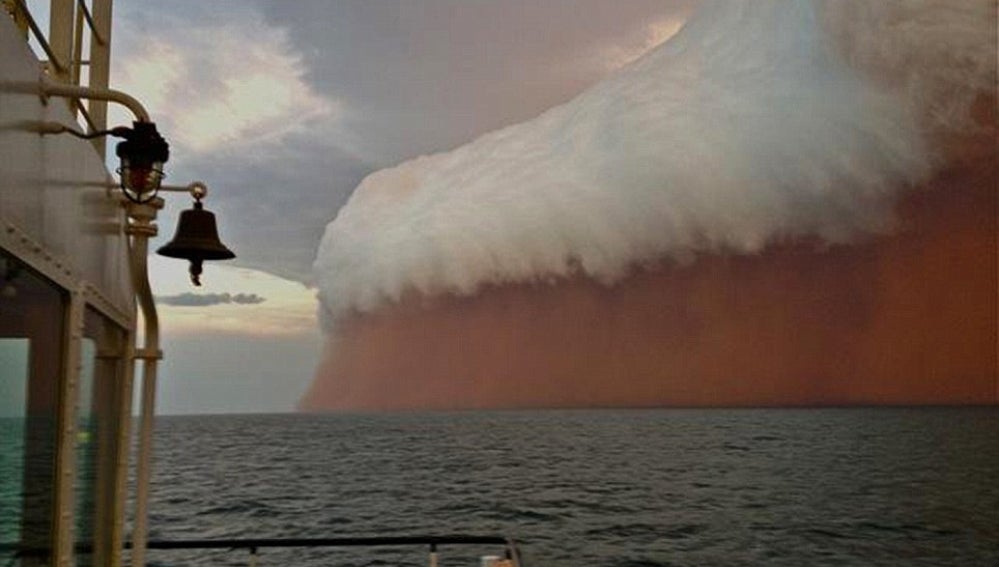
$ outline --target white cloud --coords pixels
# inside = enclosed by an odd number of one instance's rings
[[[185,151],[203,153],[280,140],[288,133],[319,120],[335,121],[339,114],[338,104],[314,91],[307,81],[307,68],[289,40],[287,30],[266,24],[260,15],[252,11],[239,11],[239,16],[220,24],[184,22],[166,19],[157,27],[145,30],[124,29],[121,54],[115,61],[112,86],[135,95],[147,105],[169,141]]]
[[[142,50],[124,57],[125,61],[122,65],[116,65],[116,80],[111,85],[136,97],[149,109],[158,109],[167,105],[174,85],[182,82],[187,75],[187,58],[181,50],[163,39],[149,38]],[[113,107],[113,111],[121,112],[121,108]]]

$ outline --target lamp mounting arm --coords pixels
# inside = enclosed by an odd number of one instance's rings
[[[87,99],[113,102],[126,107],[132,112],[137,122],[150,122],[150,116],[147,110],[137,99],[126,93],[114,89],[87,87],[57,83],[42,78],[40,82],[40,94],[43,98],[54,97]]]
[[[189,193],[196,201],[200,201],[206,197],[208,193],[208,187],[203,181],[194,181],[185,186],[175,185],[163,185],[160,187],[160,191]]]

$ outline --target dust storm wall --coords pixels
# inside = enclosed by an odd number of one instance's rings
[[[992,1],[953,5],[931,1],[849,5],[851,12],[824,11],[811,2],[710,3],[675,38],[627,69],[536,120],[488,135],[452,152],[421,158],[369,176],[327,230],[316,264],[328,344],[314,382],[300,404],[306,410],[424,408],[997,403],[997,365],[995,31],[981,22],[996,17]]]
[[[986,404],[999,402],[997,381],[996,177],[994,160],[979,170],[947,171],[900,204],[898,232],[860,244],[818,247],[813,243],[783,244],[758,255],[704,255],[688,266],[667,265],[640,271],[610,287],[581,276],[550,284],[497,286],[470,297],[443,296],[429,300],[414,293],[399,303],[346,321],[329,347],[310,391],[303,399],[303,409],[389,409],[424,408],[894,404]]]

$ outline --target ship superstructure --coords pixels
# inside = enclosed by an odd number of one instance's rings
[[[121,565],[126,536],[126,503],[130,498],[144,504],[149,472],[140,475],[139,483],[128,487],[129,463],[148,463],[148,431],[136,448],[130,447],[134,367],[138,359],[157,360],[159,352],[137,347],[137,290],[148,322],[155,322],[155,309],[145,281],[144,240],[156,232],[151,217],[137,223],[105,165],[105,137],[82,138],[58,134],[69,131],[85,135],[106,130],[108,101],[131,98],[108,90],[112,0],[52,0],[46,15],[32,14],[23,0],[7,0],[0,15],[0,309],[0,546],[0,562],[6,565]],[[148,233],[137,238],[134,231],[142,225]],[[151,427],[151,414],[141,420]]]

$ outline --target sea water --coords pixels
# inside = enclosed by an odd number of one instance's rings
[[[967,408],[535,411],[374,414],[195,416],[157,418],[150,521],[152,539],[247,537],[326,537],[464,533],[506,535],[519,540],[527,566],[784,565],[999,565],[999,408]],[[263,550],[259,565],[427,565],[426,547],[382,549]],[[151,551],[150,562],[160,565],[246,565],[247,551]],[[487,545],[476,549],[441,547],[441,566],[478,565],[476,557],[502,551]]]

